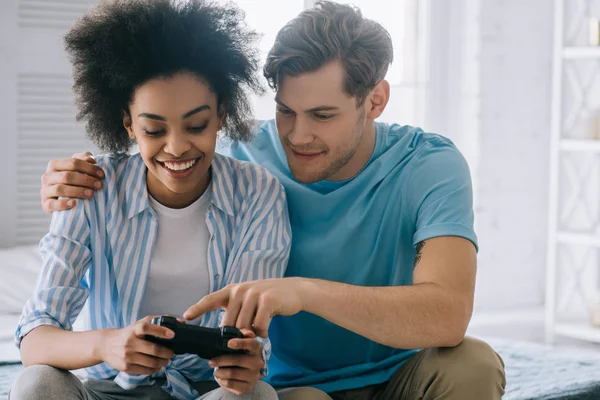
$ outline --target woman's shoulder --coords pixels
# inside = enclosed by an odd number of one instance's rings
[[[130,168],[135,166],[138,161],[143,164],[143,161],[139,153],[129,154],[103,154],[95,156],[97,164],[97,166],[103,169],[107,169],[106,174],[112,176],[116,173],[122,173],[126,170]]]
[[[97,164],[104,172],[105,176],[102,182],[102,189],[98,190],[88,206],[94,209],[100,210],[102,215],[109,219],[120,213],[126,213],[133,198],[139,196],[139,194],[145,190],[146,170],[143,160],[139,153],[134,154],[108,154],[96,156]]]
[[[145,176],[144,169],[140,168],[138,164],[143,162],[139,156],[139,163],[135,155],[126,155],[104,154],[96,156],[96,165],[103,170],[105,175],[102,181],[102,188],[95,193],[93,197],[77,201],[72,209],[53,213],[53,230],[68,236],[72,225],[76,224],[81,218],[85,218],[91,226],[98,226],[100,219],[110,220],[116,213],[123,212],[127,191],[133,191],[140,173]]]
[[[278,179],[266,168],[254,163],[247,161],[242,161],[219,154],[215,154],[213,162],[214,173],[218,174],[212,179],[218,181],[219,185],[224,187],[231,191],[230,195],[234,197],[241,195],[245,197],[260,197],[277,195],[278,196],[284,196],[284,190]]]
[[[104,183],[105,188],[115,185],[122,185],[125,181],[127,185],[131,185],[140,176],[145,174],[145,170],[143,161],[139,153],[133,154],[105,154],[96,156],[97,166],[103,170],[105,174]]]

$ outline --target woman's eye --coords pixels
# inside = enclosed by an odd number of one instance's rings
[[[147,135],[152,136],[159,136],[165,133],[165,131],[163,130],[152,131],[144,129],[144,131]]]
[[[188,129],[192,132],[197,133],[204,131],[207,128],[208,124],[204,124],[204,125],[196,127],[191,127]]]

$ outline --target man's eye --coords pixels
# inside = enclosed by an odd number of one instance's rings
[[[287,115],[291,115],[293,112],[291,110],[287,109],[280,108],[279,110],[278,108],[278,112],[280,112],[282,114]]]
[[[319,119],[320,120],[328,120],[332,118],[333,116],[333,115],[315,114],[314,113],[315,118]]]

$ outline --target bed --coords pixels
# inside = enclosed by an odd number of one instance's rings
[[[587,354],[578,349],[556,348],[531,343],[511,341],[493,338],[484,338],[503,358],[506,364],[507,384],[504,400],[600,400],[600,356],[599,352]],[[19,356],[13,342],[14,329],[21,309],[34,287],[40,263],[37,247],[29,246],[0,251],[0,326],[0,400],[6,400],[13,377],[23,368],[18,362]]]
[[[0,315],[0,363],[10,363],[19,361],[19,354],[17,349],[14,344],[14,334],[19,315],[17,314],[6,314],[4,315]]]
[[[22,308],[26,300],[30,296],[38,276],[41,260],[37,246],[22,246],[9,249],[0,249],[0,363],[15,362],[19,360],[19,354],[14,345],[13,337],[16,325]]]
[[[559,350],[539,345],[529,343],[498,340],[488,340],[503,358],[506,364],[507,384],[504,400],[600,400],[600,356],[585,355],[578,351],[563,348]],[[15,364],[0,365],[0,400],[6,400],[11,380],[22,369],[21,365]]]
[[[503,358],[506,366],[507,385],[504,400],[587,400],[600,400],[600,353],[585,353],[578,349],[565,347],[557,348],[549,346],[519,341],[485,338]]]

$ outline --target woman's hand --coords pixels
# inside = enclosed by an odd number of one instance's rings
[[[169,361],[174,355],[173,351],[163,346],[148,341],[144,339],[145,335],[150,335],[160,337],[166,339],[172,339],[174,336],[174,332],[167,328],[156,325],[150,323],[152,316],[148,316],[125,328],[119,329],[110,329],[105,331],[105,335],[100,350],[100,359],[120,371],[132,374],[139,374],[150,375],[160,371],[161,368],[167,365]]]
[[[228,343],[229,347],[236,350],[245,350],[246,354],[241,354],[225,355],[217,357],[209,361],[209,365],[215,369],[214,376],[221,387],[234,394],[238,395],[242,395],[251,391],[261,376],[261,370],[265,366],[262,354],[262,345],[255,339],[256,335],[251,330],[241,330],[245,337],[242,339],[231,339]]]

